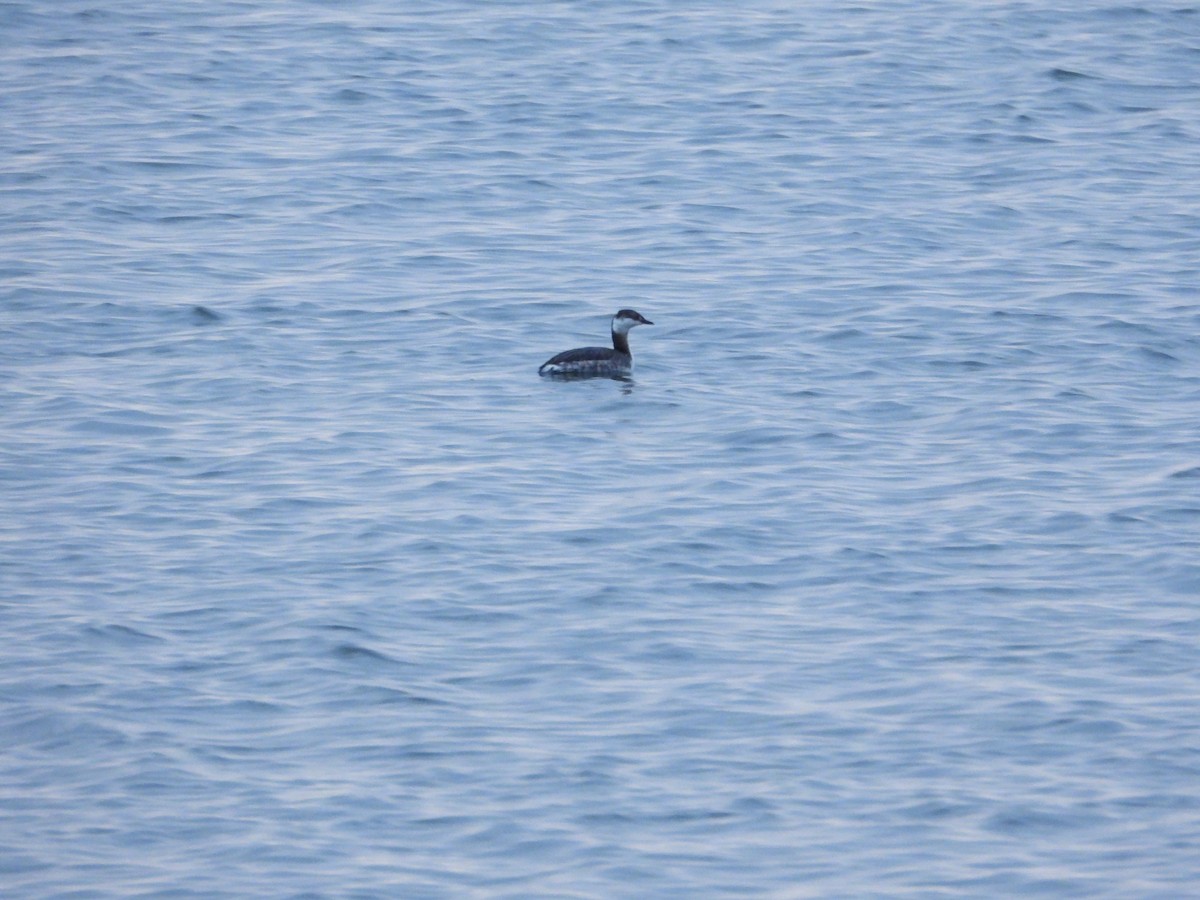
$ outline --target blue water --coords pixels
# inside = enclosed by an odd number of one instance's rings
[[[4,897],[1186,897],[1200,894],[1200,10],[1191,4],[586,2],[14,2],[0,4],[0,890]],[[605,341],[610,314],[629,305],[657,323],[633,332],[634,380],[547,381],[535,369],[558,350]]]

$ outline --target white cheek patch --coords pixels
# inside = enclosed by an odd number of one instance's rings
[[[612,326],[612,330],[621,333],[627,333],[634,326],[642,324],[633,319],[613,317]]]

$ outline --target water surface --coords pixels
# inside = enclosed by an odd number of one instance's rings
[[[1200,432],[1200,166],[1200,9],[1184,3],[1075,8],[1026,4],[512,3],[104,5],[15,1],[0,5],[0,637],[0,866],[7,896],[787,897],[904,896],[1185,897],[1200,881]],[[610,314],[627,305],[657,323],[633,332],[633,381],[538,379],[536,366],[561,349],[604,341]]]

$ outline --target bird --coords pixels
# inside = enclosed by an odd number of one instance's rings
[[[655,324],[636,311],[627,308],[619,310],[611,319],[612,348],[602,347],[585,347],[564,351],[552,357],[539,367],[539,375],[569,377],[622,377],[631,375],[633,364],[632,354],[629,345],[628,332],[636,326]]]

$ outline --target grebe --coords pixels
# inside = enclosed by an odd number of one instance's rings
[[[613,316],[611,326],[613,348],[585,347],[565,351],[551,358],[539,368],[539,374],[578,377],[590,377],[601,376],[614,377],[627,376],[631,373],[633,363],[628,338],[628,331],[635,326],[655,324],[632,309],[622,309]]]

